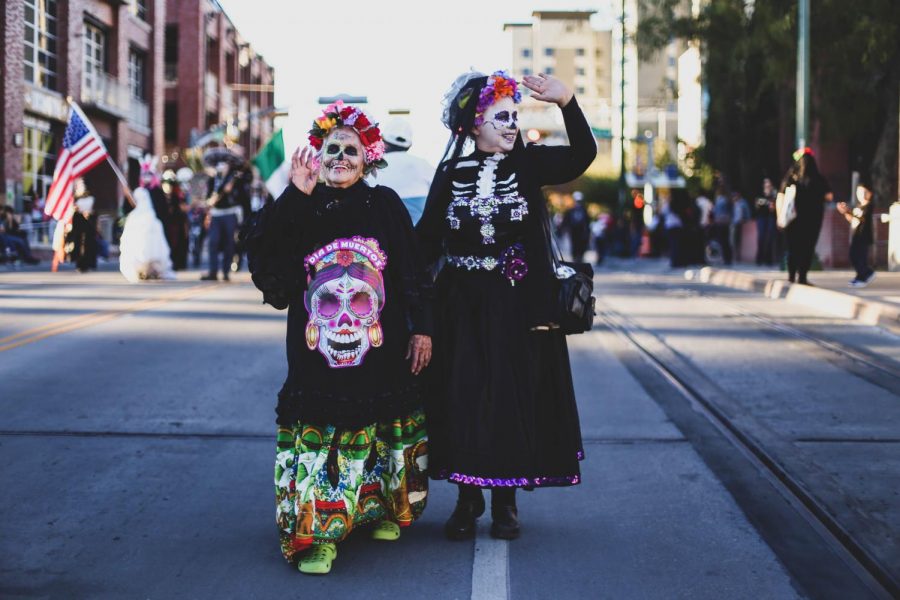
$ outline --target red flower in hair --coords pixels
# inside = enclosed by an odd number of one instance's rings
[[[360,137],[363,145],[368,146],[382,139],[380,130],[376,127],[372,127],[360,133]]]
[[[348,106],[344,108],[339,113],[342,120],[346,120],[354,111],[353,107]]]
[[[310,135],[308,138],[310,145],[314,147],[316,150],[320,150],[323,144],[323,140],[320,138],[313,135]]]
[[[366,115],[360,112],[359,116],[354,123],[354,127],[358,130],[364,129],[370,126],[371,124]]]

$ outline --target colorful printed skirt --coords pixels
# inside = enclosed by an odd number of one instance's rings
[[[299,553],[316,543],[340,542],[356,527],[387,519],[403,527],[408,526],[422,514],[426,504],[428,480],[427,469],[427,439],[424,411],[418,410],[407,416],[388,422],[372,424],[357,430],[339,430],[330,425],[296,424],[292,430],[278,429],[275,472],[276,518],[283,556],[289,561],[296,561]]]

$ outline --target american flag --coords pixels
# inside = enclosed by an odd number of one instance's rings
[[[63,146],[57,161],[52,181],[45,204],[44,213],[60,221],[66,214],[73,201],[74,180],[108,157],[108,153],[101,139],[79,107],[73,102],[71,106],[68,123],[63,140]]]

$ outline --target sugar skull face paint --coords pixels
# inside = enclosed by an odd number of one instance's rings
[[[320,351],[332,368],[360,366],[369,350],[383,345],[383,334],[379,318],[384,305],[384,285],[381,272],[387,262],[375,239],[354,238],[337,240],[321,248],[306,258],[307,267],[314,271],[310,278],[305,303],[309,316],[306,331],[307,348]]]
[[[514,100],[509,97],[503,97],[485,110],[483,117],[483,122],[480,126],[473,128],[477,147],[485,152],[508,152],[512,150],[519,132],[518,125],[518,112]]]
[[[325,139],[322,151],[322,172],[326,184],[332,187],[349,187],[362,178],[365,165],[365,156],[363,147],[359,137],[353,130],[342,128],[337,128]]]

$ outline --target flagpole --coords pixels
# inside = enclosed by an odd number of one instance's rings
[[[136,203],[132,195],[126,180],[118,167],[108,154],[107,155],[106,159],[116,175],[130,204],[135,208]]]
[[[132,195],[126,179],[117,165],[112,159],[107,149],[106,162],[109,164],[123,189],[125,196],[133,208],[137,205]],[[67,96],[66,100],[72,110],[78,112],[86,126],[93,130],[93,126],[83,113],[80,108],[73,100],[71,96]],[[100,139],[99,135],[96,136]]]

